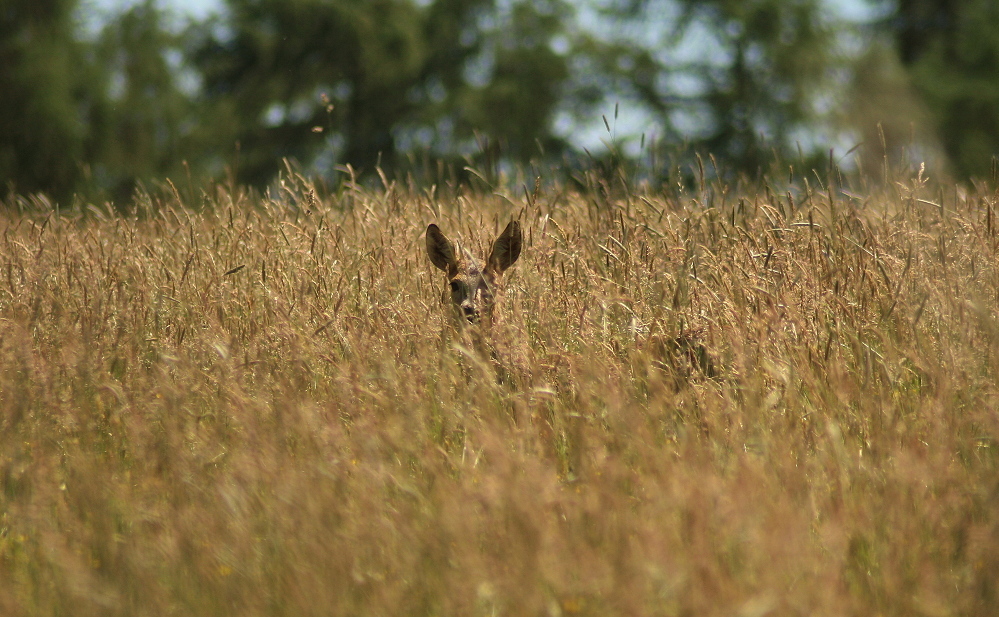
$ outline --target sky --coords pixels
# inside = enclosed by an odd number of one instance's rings
[[[191,16],[196,19],[202,18],[212,12],[217,12],[222,5],[222,0],[158,0],[161,6],[176,10],[178,14]],[[847,19],[862,20],[870,14],[870,9],[866,7],[864,0],[825,0],[829,7],[841,16]],[[90,4],[98,11],[116,11],[136,3],[142,0],[84,0],[84,4]]]
[[[222,5],[222,0],[157,0],[160,6],[174,10],[179,14],[192,17],[199,20],[212,12],[217,12]],[[98,12],[116,12],[138,3],[142,0],[83,0],[83,5],[90,5]]]

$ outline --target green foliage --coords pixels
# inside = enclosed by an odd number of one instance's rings
[[[990,170],[990,158],[999,151],[999,61],[999,31],[994,27],[999,19],[999,4],[991,0],[972,0],[958,3],[945,0],[906,0],[899,3],[891,21],[885,25],[892,28],[900,56],[914,87],[929,110],[938,136],[956,172],[961,176],[986,176]]]
[[[530,3],[514,3],[508,16],[489,2],[445,0],[427,3],[398,0],[362,3],[339,1],[230,0],[230,19],[222,31],[212,23],[201,28],[194,60],[204,75],[204,99],[219,112],[236,118],[223,140],[240,144],[238,179],[258,184],[269,180],[285,155],[308,163],[324,152],[367,173],[377,165],[389,172],[399,164],[400,139],[407,149],[422,147],[445,157],[473,143],[476,133],[508,143],[515,160],[525,161],[533,150],[535,138],[546,139],[554,109],[560,100],[559,86],[567,74],[567,56],[550,51],[549,41],[559,32],[558,16]],[[322,127],[323,135],[315,134],[314,127]]]
[[[192,158],[198,163],[198,118],[192,99],[180,89],[179,82],[186,68],[182,61],[182,40],[164,25],[165,15],[156,6],[154,0],[146,0],[114,18],[103,29],[94,46],[96,64],[102,68],[99,84],[101,98],[90,114],[92,137],[89,148],[92,188],[123,204],[132,197],[137,184],[181,175]]]
[[[567,146],[552,135],[552,114],[564,98],[564,86],[570,75],[567,52],[559,53],[552,49],[552,39],[562,31],[561,20],[570,18],[568,6],[549,2],[549,12],[539,12],[536,3],[517,3],[495,28],[483,32],[488,48],[485,52],[491,61],[490,70],[477,78],[488,81],[480,87],[467,87],[456,97],[459,104],[450,112],[458,117],[460,130],[458,140],[477,131],[502,141],[503,150],[516,162],[523,163],[542,154],[537,143],[542,142],[542,150],[557,154]]]
[[[44,191],[56,198],[66,198],[77,185],[88,127],[84,119],[89,98],[83,47],[74,35],[73,13],[77,0],[5,0],[0,12],[0,178],[8,190],[23,193]]]
[[[819,110],[821,101],[836,85],[830,80],[840,62],[834,48],[835,24],[824,17],[820,0],[734,0],[685,1],[648,0],[611,5],[605,14],[625,32],[655,30],[655,40],[650,43],[646,37],[618,41],[617,55],[610,56],[611,66],[604,65],[605,72],[621,74],[624,86],[656,117],[670,146],[685,138],[693,149],[719,157],[737,170],[757,174],[768,167],[774,153],[788,155],[797,151],[796,139],[828,121]]]
[[[181,38],[165,26],[165,15],[152,0],[137,5],[111,19],[97,34],[85,39],[78,37],[75,12],[79,7],[75,0],[29,2],[15,0],[0,11],[0,176],[14,193],[44,192],[59,201],[68,202],[74,193],[82,193],[91,201],[109,199],[123,205],[128,202],[139,183],[157,182],[168,176],[191,175],[191,161],[196,176],[208,170],[201,146],[205,131],[190,95],[179,87],[185,68]]]
[[[262,187],[273,180],[286,159],[327,180],[348,165],[354,178],[384,171],[387,179],[411,174],[430,186],[466,172],[495,187],[502,171],[529,167],[582,178],[579,167],[591,168],[605,189],[616,183],[606,172],[627,167],[634,176],[674,184],[705,175],[696,155],[720,169],[758,177],[778,160],[795,160],[797,168],[826,167],[827,152],[844,137],[869,144],[877,155],[860,164],[863,173],[884,171],[877,143],[891,147],[917,140],[929,152],[937,141],[961,176],[983,176],[999,143],[999,36],[989,28],[999,9],[985,0],[956,4],[933,0],[911,0],[891,5],[881,30],[889,35],[864,40],[830,15],[821,0],[627,0],[604,2],[465,0],[227,0],[224,14],[180,29],[154,0],[147,0],[110,19],[98,33],[82,39],[75,29],[76,0],[9,1],[0,16],[0,174],[10,193],[47,192],[64,203],[77,191],[89,201],[127,204],[135,191],[168,178],[192,196],[205,177]],[[611,108],[640,119],[619,136],[608,124],[604,150],[591,148]],[[628,140],[644,132],[640,158]]]
[[[331,121],[345,130],[347,160],[359,165],[373,166],[380,152],[390,159],[395,155],[390,131],[411,106],[404,95],[418,80],[427,55],[420,32],[421,23],[413,3],[388,1],[367,3],[264,0],[234,0],[229,3],[230,20],[221,31],[216,23],[202,26],[193,60],[204,76],[204,98],[217,118],[229,117],[231,121],[222,125],[219,137],[222,144],[239,143],[238,180],[265,183],[277,169],[282,156],[307,160],[323,141],[310,133],[313,126],[329,127]],[[319,95],[328,91],[335,115],[328,116]]]

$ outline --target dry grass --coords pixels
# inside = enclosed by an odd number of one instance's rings
[[[95,212],[5,217],[0,245],[0,615],[885,615],[995,615],[999,609],[999,397],[995,376],[999,352],[999,270],[991,193],[961,196],[951,187],[933,198],[920,181],[888,193],[830,203],[825,191],[784,199],[716,190],[697,199],[629,193],[612,202],[553,192],[526,199],[474,196],[435,200],[397,190],[350,192],[316,201],[307,182],[291,177],[278,201],[218,190],[204,214],[173,201],[140,200],[144,217],[114,218]],[[439,274],[424,255],[422,232],[432,220],[472,241],[485,242],[517,215],[525,227],[525,253],[507,276],[503,323],[492,335],[495,364],[446,327]],[[692,354],[662,350],[704,350],[718,376],[708,378]]]

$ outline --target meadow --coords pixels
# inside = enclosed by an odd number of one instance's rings
[[[650,188],[619,183],[582,191],[556,186],[487,191],[446,186],[421,191],[397,184],[325,191],[292,172],[267,196],[220,184],[196,199],[171,191],[138,195],[128,215],[93,206],[56,211],[26,199],[10,199],[0,225],[0,615],[226,615],[867,616],[983,616],[999,614],[999,276],[996,195],[992,188],[937,185],[915,172],[892,183],[848,189],[819,181]],[[441,300],[446,280],[427,258],[423,233],[431,221],[484,256],[493,237],[513,218],[524,228],[523,254],[506,276],[487,355],[451,321]]]

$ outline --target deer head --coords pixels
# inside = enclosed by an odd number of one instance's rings
[[[444,292],[442,300],[447,303],[448,294],[457,318],[466,323],[477,323],[491,320],[497,290],[501,276],[519,257],[522,246],[522,235],[519,223],[512,220],[494,242],[490,254],[483,265],[470,254],[448,239],[435,224],[429,224],[426,234],[427,253],[430,261],[446,275],[449,289]]]

